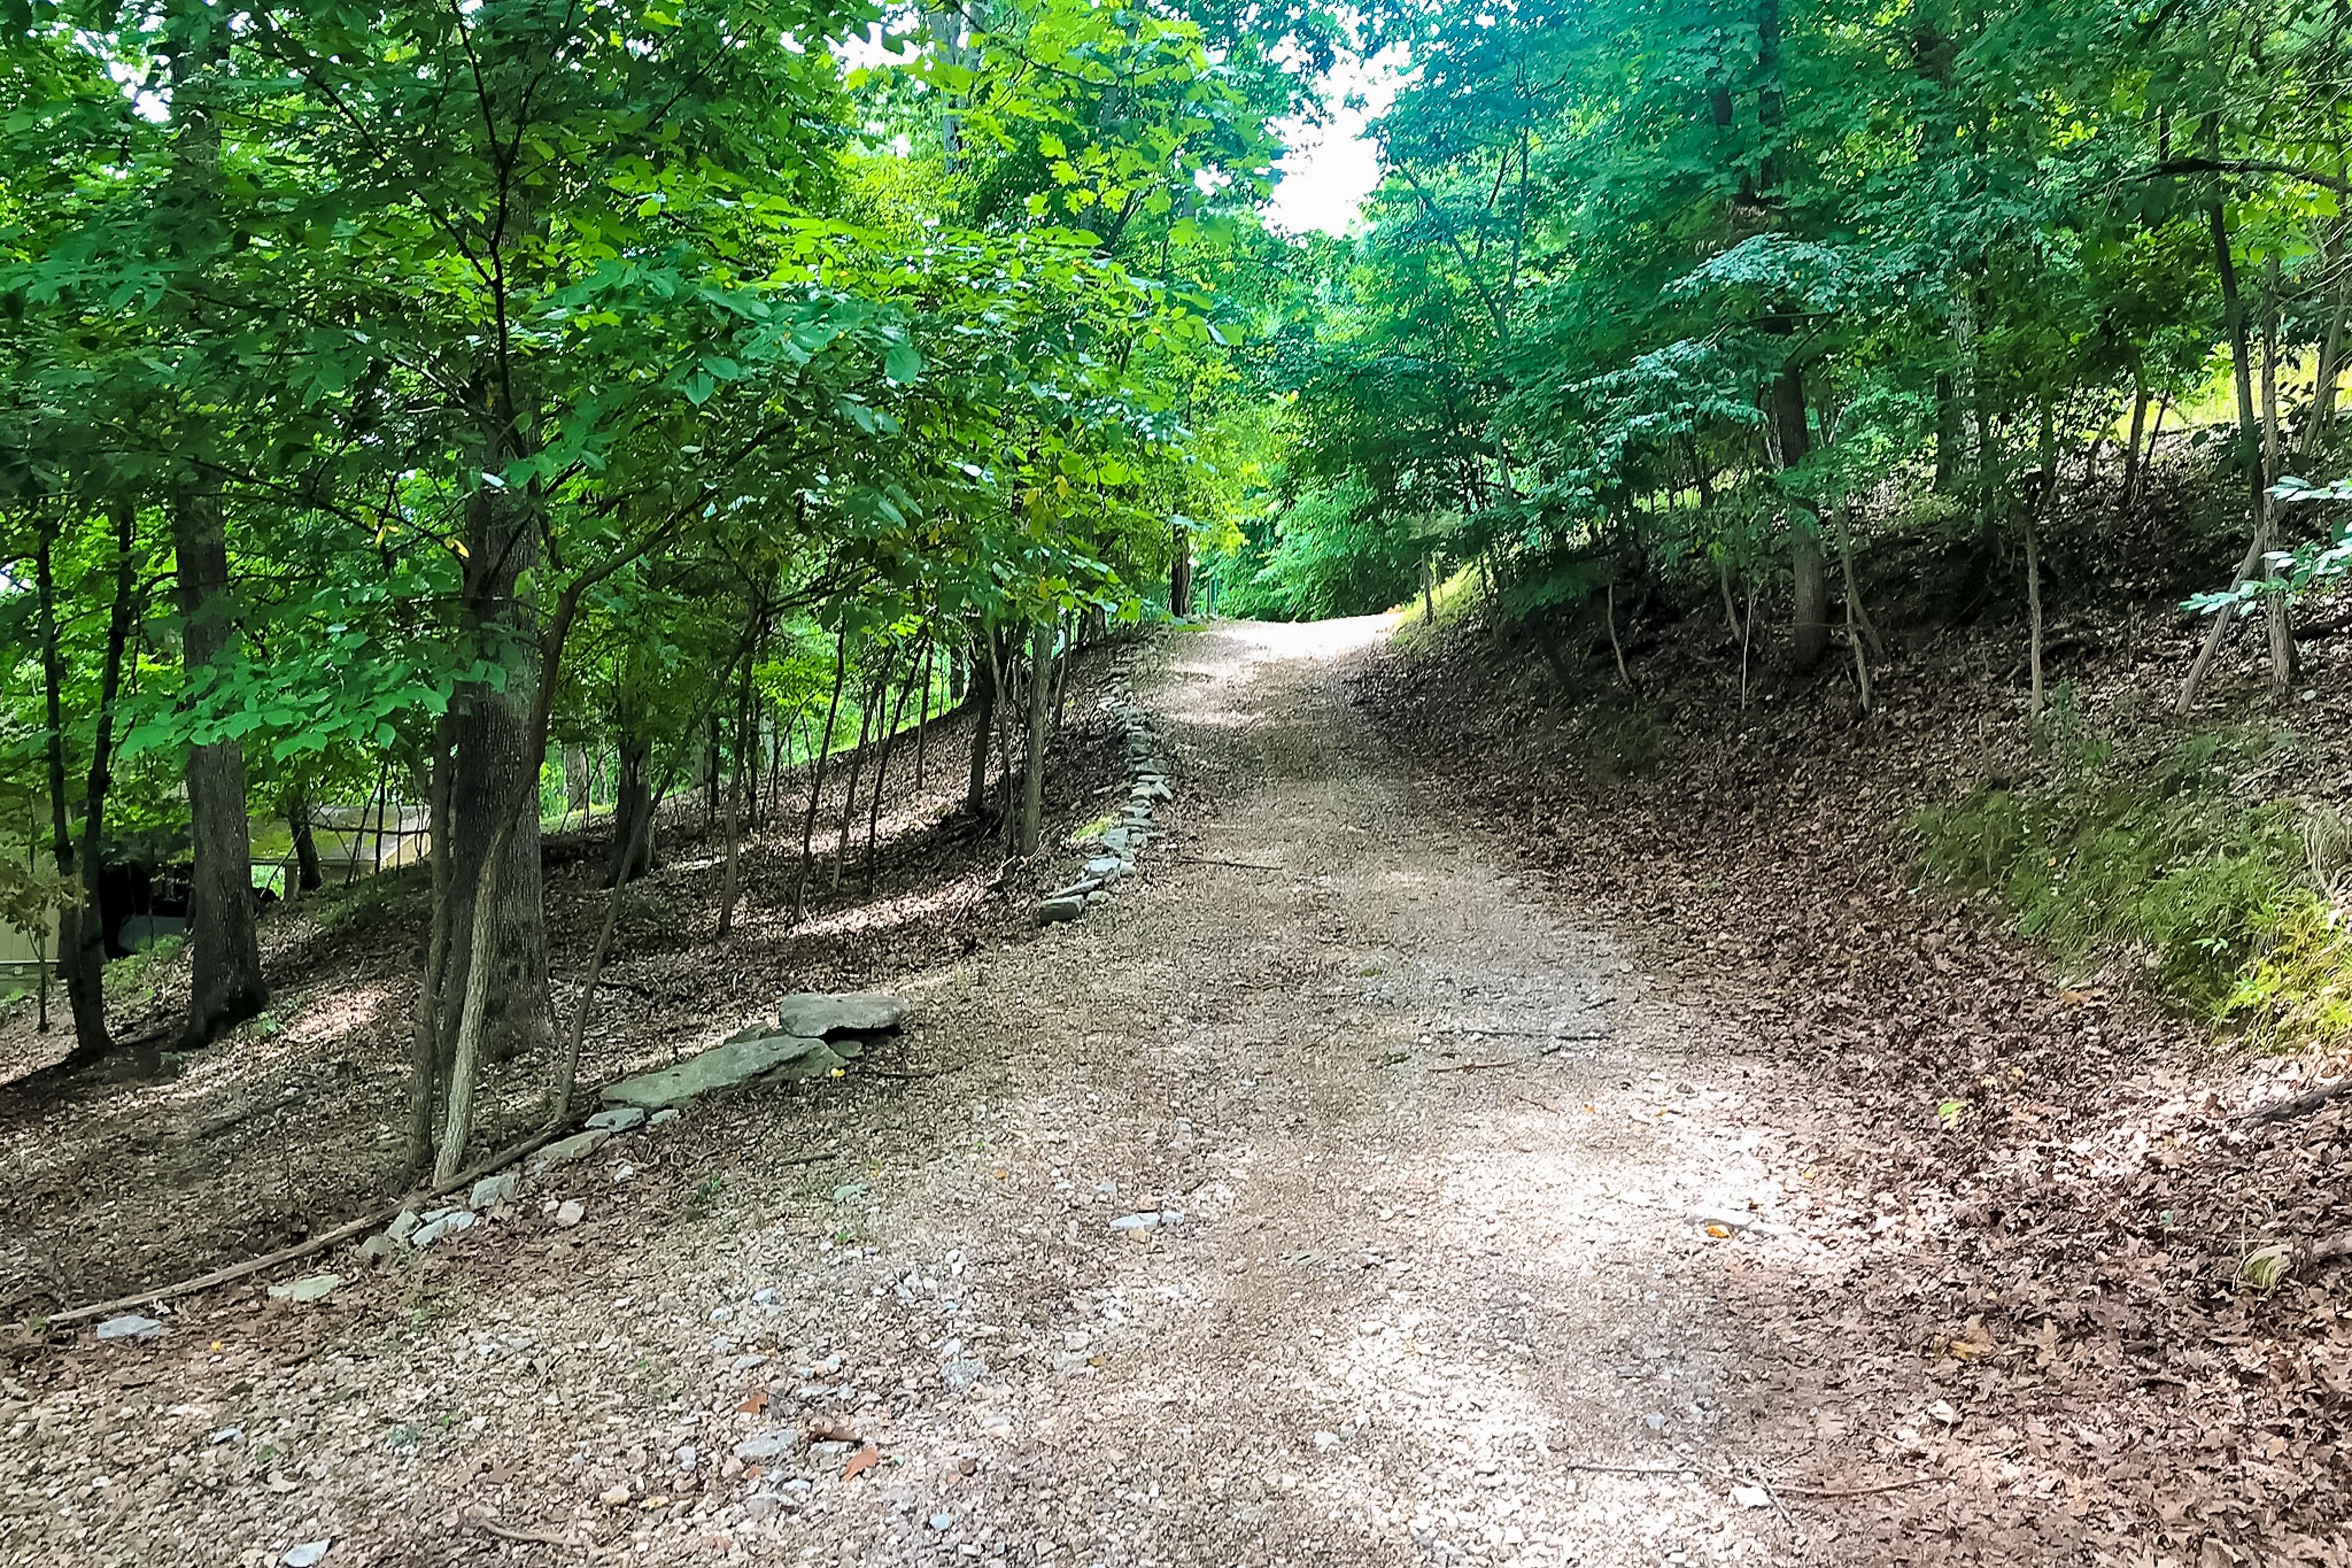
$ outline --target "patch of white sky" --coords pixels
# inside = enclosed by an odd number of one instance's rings
[[[1318,83],[1324,111],[1282,120],[1273,128],[1288,149],[1277,163],[1277,182],[1263,212],[1269,227],[1294,235],[1316,231],[1340,235],[1354,227],[1364,203],[1383,179],[1377,143],[1370,132],[1370,123],[1385,113],[1410,74],[1402,49],[1392,47],[1372,57],[1344,56]]]

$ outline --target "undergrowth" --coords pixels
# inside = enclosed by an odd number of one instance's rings
[[[1478,612],[1482,593],[1477,565],[1471,562],[1434,584],[1427,596],[1418,593],[1391,609],[1399,617],[1393,638],[1397,646],[1414,653],[1431,645],[1434,634]]]
[[[2063,966],[2082,976],[2111,957],[2137,958],[2172,1004],[2214,1021],[2242,1025],[2260,1044],[2340,1046],[2352,1040],[2352,929],[2347,929],[2346,841],[2339,821],[2285,800],[2250,805],[2231,798],[2226,780],[2231,768],[2258,760],[2280,737],[2258,734],[2201,734],[2184,740],[2151,767],[2127,770],[2063,707],[2047,732],[2048,778],[2032,788],[1989,788],[1916,818],[1926,871],[1946,884],[1999,895],[2015,913],[2019,931],[2047,945]]]

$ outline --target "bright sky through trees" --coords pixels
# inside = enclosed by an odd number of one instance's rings
[[[1344,234],[1356,220],[1366,199],[1378,187],[1381,176],[1377,144],[1369,133],[1370,122],[1386,111],[1402,80],[1402,51],[1391,49],[1370,59],[1346,58],[1325,76],[1319,90],[1330,109],[1321,122],[1304,116],[1278,123],[1276,129],[1289,149],[1277,164],[1280,177],[1265,214],[1269,226],[1286,234]]]

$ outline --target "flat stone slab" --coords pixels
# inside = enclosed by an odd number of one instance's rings
[[[843,1033],[864,1034],[897,1030],[912,1013],[911,1004],[898,996],[878,991],[837,994],[799,993],[785,996],[779,1008],[779,1026],[784,1035],[821,1040]]]
[[[631,1129],[646,1120],[646,1112],[643,1107],[635,1105],[618,1105],[596,1113],[589,1117],[584,1124],[589,1128],[618,1132]]]
[[[436,1211],[425,1217],[424,1222],[407,1238],[409,1245],[420,1250],[429,1247],[445,1237],[473,1228],[478,1218],[471,1210],[460,1209]]]
[[[825,1056],[827,1068],[840,1061],[824,1048],[823,1040],[789,1034],[744,1032],[670,1068],[623,1080],[604,1089],[602,1098],[606,1103],[634,1105],[649,1110],[667,1108],[706,1093],[747,1083],[814,1055]]]
[[[128,1339],[138,1340],[159,1337],[166,1332],[161,1321],[136,1314],[126,1314],[107,1320],[99,1324],[96,1331],[96,1337],[102,1341]]]
[[[269,1297],[301,1303],[312,1302],[324,1298],[343,1282],[341,1274],[323,1273],[309,1276],[290,1282],[269,1285],[266,1291]]]
[[[467,1207],[478,1210],[511,1203],[519,1194],[520,1177],[511,1172],[482,1177],[471,1188],[467,1201]]]
[[[526,1162],[530,1175],[538,1176],[551,1168],[587,1157],[611,1138],[612,1133],[609,1129],[593,1128],[543,1146]]]
[[[798,1081],[822,1077],[846,1067],[850,1057],[820,1041],[820,1050],[791,1059],[765,1076],[777,1080]]]
[[[1035,906],[1035,918],[1039,925],[1073,921],[1083,915],[1086,905],[1083,896],[1044,900]]]

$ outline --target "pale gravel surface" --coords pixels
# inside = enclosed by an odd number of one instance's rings
[[[78,1387],[0,1413],[0,1560],[26,1563],[274,1563],[297,1542],[332,1538],[326,1566],[495,1562],[1157,1564],[1810,1562],[1839,1554],[1822,1512],[1738,1505],[1726,1472],[1789,1471],[1805,1375],[1733,1300],[1742,1275],[1820,1270],[1778,1160],[1770,1070],[1732,1057],[1607,942],[1538,908],[1442,800],[1420,797],[1353,717],[1344,677],[1382,622],[1179,632],[1143,651],[1134,685],[1163,723],[1177,796],[1139,875],[1085,920],[907,980],[922,1019],[878,1064],[905,1073],[742,1096],[623,1138],[418,1278],[359,1281],[269,1339],[209,1352],[201,1308],[156,1346],[89,1350]],[[818,1417],[878,1442],[882,1463],[845,1481],[845,1452],[803,1442]],[[538,1213],[559,1195],[586,1201],[591,1223],[559,1234]],[[1691,1458],[1707,1475],[1604,1475],[1574,1461],[1660,1467]],[[783,1438],[755,1477],[727,1458],[763,1434]],[[1126,1234],[1111,1219],[1160,1208],[1182,1217]]]

